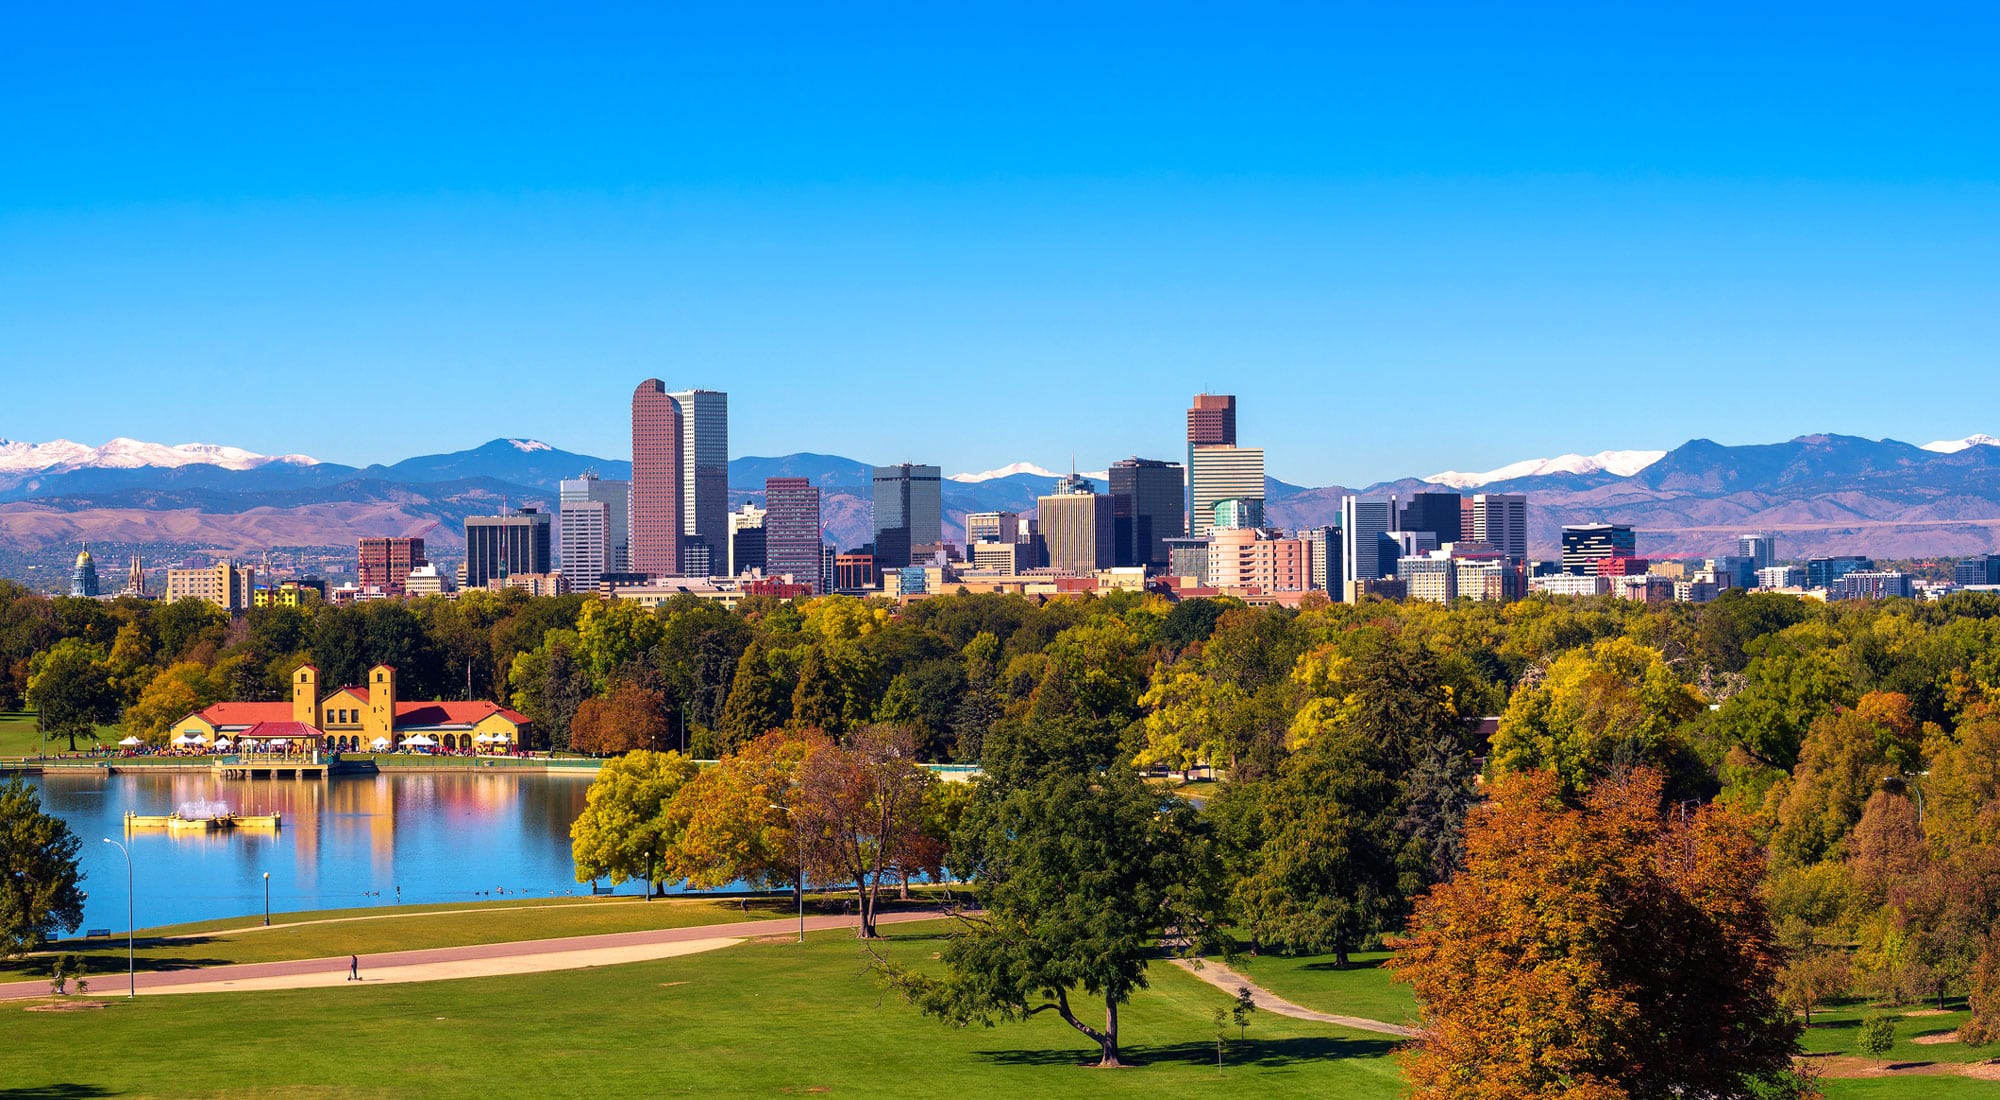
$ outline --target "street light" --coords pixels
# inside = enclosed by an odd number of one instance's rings
[[[136,998],[136,978],[133,945],[134,908],[132,863],[129,851],[125,845],[107,838],[102,838],[103,842],[117,847],[124,855],[128,871],[128,998]]]
[[[803,901],[805,866],[805,839],[802,831],[794,827],[794,831],[799,839],[798,877],[797,881],[799,924],[797,943],[804,944],[805,922]],[[789,817],[793,816],[792,811],[787,807],[770,802],[770,808],[783,812]]]
[[[264,926],[268,927],[270,923],[270,872],[263,872],[264,894]]]

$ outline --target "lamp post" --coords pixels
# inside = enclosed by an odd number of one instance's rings
[[[805,866],[805,841],[803,832],[795,827],[794,831],[798,838],[799,853],[797,886],[799,926],[797,942],[803,945],[805,933],[805,919],[803,901]],[[794,815],[789,808],[771,802],[769,807],[784,813],[790,818]]]
[[[136,977],[133,944],[134,910],[132,862],[129,851],[125,845],[107,838],[102,838],[103,842],[117,847],[124,855],[128,871],[128,998],[136,998]]]
[[[264,895],[264,926],[268,927],[270,923],[270,875],[268,871],[263,873]]]

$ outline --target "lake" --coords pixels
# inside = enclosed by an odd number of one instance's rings
[[[51,774],[28,781],[40,787],[45,811],[60,817],[81,837],[86,903],[84,928],[125,929],[127,900],[125,859],[103,837],[126,842],[132,851],[137,927],[255,914],[261,920],[267,871],[272,912],[589,893],[573,876],[568,829],[582,810],[591,774],[486,773],[424,770],[316,780],[224,780],[198,773]],[[227,801],[239,814],[281,812],[284,826],[274,833],[245,830],[178,833],[156,830],[123,833],[123,814],[166,815],[181,803],[203,799]],[[619,892],[638,893],[643,887],[628,881]]]

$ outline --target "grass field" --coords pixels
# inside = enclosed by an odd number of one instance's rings
[[[9,1020],[0,1049],[0,1078],[15,1095],[80,1097],[112,1095],[511,1096],[585,1095],[1015,1097],[1393,1097],[1400,1088],[1388,1039],[1258,1014],[1218,1075],[1210,1013],[1228,997],[1169,966],[1150,970],[1154,988],[1135,997],[1122,1014],[1124,1046],[1137,1067],[1110,1071],[1081,1068],[1095,1048],[1048,1013],[1023,1023],[953,1030],[919,1016],[874,981],[863,949],[844,933],[821,933],[805,944],[755,942],[705,954],[598,969],[449,982],[304,991],[143,998],[92,1012],[25,1012]],[[891,957],[921,965],[938,945],[904,925],[880,948]]]
[[[648,901],[630,896],[616,898],[540,899],[532,901],[426,905],[397,908],[274,914],[272,928],[261,928],[261,917],[245,917],[141,930],[135,952],[136,966],[143,971],[383,952],[669,928],[788,917],[797,911],[784,899],[667,899]],[[85,956],[90,973],[101,980],[127,968],[123,935],[81,946],[75,940],[57,945],[56,950]],[[40,976],[52,965],[45,956],[31,956],[0,964],[0,981]],[[809,898],[809,912],[840,912],[838,898]],[[165,935],[191,938],[162,940]]]
[[[0,712],[0,758],[16,758],[33,756],[38,754],[68,751],[68,741],[46,741],[36,727],[37,714],[32,711],[16,712]],[[98,735],[107,747],[113,745],[122,735],[115,725],[98,726]],[[97,747],[81,737],[77,744],[79,751]]]
[[[1908,1067],[1887,1078],[1829,1078],[1822,1082],[1829,1100],[1896,1100],[1903,1098],[2000,1096],[2000,1082],[1911,1071],[1937,1064],[1979,1062],[2000,1056],[2000,1047],[1971,1048],[1959,1043],[1917,1043],[1916,1039],[1950,1032],[1968,1019],[1963,1000],[1950,1003],[1955,1010],[1941,1015],[1910,1015],[1923,1010],[1915,1005],[1898,1009],[1879,1009],[1857,1002],[1843,1004],[1828,1012],[1815,1014],[1813,1024],[1802,1037],[1802,1049],[1814,1053],[1855,1057],[1860,1023],[1877,1014],[1890,1016],[1895,1022],[1897,1042],[1885,1061],[1890,1065]]]
[[[1408,986],[1394,983],[1383,961],[1390,957],[1388,952],[1351,953],[1348,968],[1337,967],[1333,956],[1240,955],[1234,966],[1240,971],[1279,996],[1304,1007],[1332,1014],[1348,1015],[1401,1024],[1415,1023],[1417,1004]]]

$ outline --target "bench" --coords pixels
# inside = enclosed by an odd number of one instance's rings
[[[110,929],[88,929],[85,934],[85,939],[108,939],[112,934]]]
[[[615,887],[607,886],[602,887],[592,884],[591,888],[593,896],[609,896],[614,894]]]

